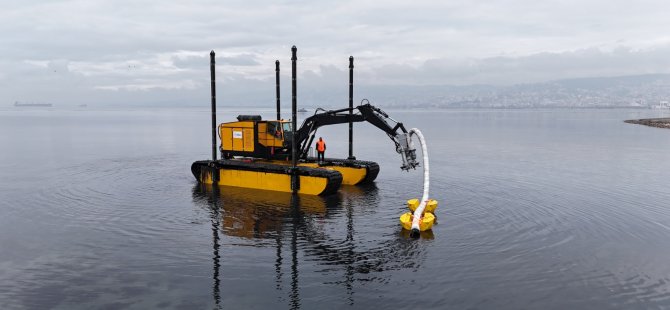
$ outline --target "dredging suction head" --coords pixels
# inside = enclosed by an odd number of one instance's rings
[[[407,171],[411,169],[416,169],[419,164],[416,159],[416,149],[412,147],[411,143],[407,134],[399,134],[397,140],[397,152],[400,153],[402,160],[402,164],[401,169]]]

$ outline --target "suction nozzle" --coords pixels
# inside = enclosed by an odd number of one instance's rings
[[[416,150],[413,146],[411,142],[410,138],[408,134],[399,134],[397,140],[397,151],[401,156],[402,160],[402,164],[401,169],[407,171],[411,169],[416,169],[417,166],[419,166],[419,162],[416,159]]]

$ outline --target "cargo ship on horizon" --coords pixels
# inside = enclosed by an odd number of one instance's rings
[[[53,105],[54,104],[48,103],[23,103],[16,101],[15,100],[14,106],[17,107],[52,107]]]

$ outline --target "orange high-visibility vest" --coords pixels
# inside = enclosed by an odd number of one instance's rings
[[[318,141],[317,141],[316,145],[317,147],[317,151],[320,152],[324,152],[325,150],[325,141],[321,140],[320,140]]]

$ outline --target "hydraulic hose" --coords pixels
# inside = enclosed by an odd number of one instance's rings
[[[412,144],[412,135],[416,135],[421,145],[423,157],[424,185],[423,183],[423,195],[420,201],[419,205],[413,213],[413,217],[411,229],[410,236],[415,237],[419,237],[420,231],[419,224],[425,208],[428,201],[429,195],[429,162],[426,142],[424,137],[420,130],[416,128],[409,129],[410,140],[410,144]]]

